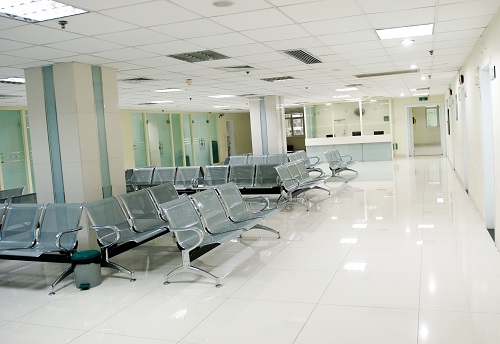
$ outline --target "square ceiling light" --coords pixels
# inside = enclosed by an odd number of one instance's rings
[[[431,35],[433,34],[433,24],[426,24],[422,25],[410,26],[393,28],[383,29],[377,29],[376,32],[381,40],[403,38]]]
[[[51,0],[0,0],[0,16],[27,22],[38,22],[80,14],[88,12],[88,11]]]

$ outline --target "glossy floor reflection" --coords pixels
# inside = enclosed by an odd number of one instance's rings
[[[0,261],[0,344],[33,342],[42,343],[176,343],[180,344],[223,343],[353,343],[357,344],[446,343],[500,343],[500,255],[446,159],[437,156],[355,164],[360,175],[346,184],[339,179],[330,179],[327,184],[333,191],[329,198],[321,190],[305,193],[313,208],[308,211],[301,205],[292,205],[264,223],[281,231],[282,239],[278,240],[270,233],[257,230],[246,233],[243,238],[220,247],[197,260],[195,264],[221,277],[223,287],[215,288],[212,281],[187,274],[177,278],[168,286],[163,285],[163,274],[180,264],[180,256],[170,236],[158,239],[119,256],[115,260],[136,272],[137,282],[131,283],[125,275],[103,268],[104,281],[101,286],[85,291],[76,290],[70,279],[59,287],[55,296],[47,296],[47,286],[66,267],[58,264]]]

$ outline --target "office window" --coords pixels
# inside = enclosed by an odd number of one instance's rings
[[[427,127],[438,127],[439,125],[439,116],[438,107],[433,107],[429,108],[426,108],[426,121]]]
[[[290,114],[285,114],[286,129],[286,133],[287,137],[302,136],[304,136],[304,114],[302,113],[292,113]]]

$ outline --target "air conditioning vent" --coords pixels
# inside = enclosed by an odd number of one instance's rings
[[[204,51],[200,51],[180,54],[168,55],[166,56],[173,58],[186,62],[194,63],[197,62],[204,62],[208,61],[217,60],[228,59],[229,57],[211,50],[206,50]]]
[[[0,95],[0,99],[13,98],[22,97],[18,95],[17,95],[1,94]]]
[[[282,52],[306,64],[313,64],[322,63],[322,61],[315,57],[311,54],[308,52],[304,50],[287,50]]]
[[[261,79],[261,80],[269,82],[276,82],[281,81],[294,80],[295,78],[291,76],[285,76],[283,77],[279,77],[267,78]]]
[[[255,97],[259,95],[257,94],[241,94],[243,95],[238,95],[238,97],[244,97],[246,98],[251,97]]]
[[[121,81],[124,82],[131,83],[135,84],[145,82],[153,81],[155,80],[150,78],[144,77],[137,77],[135,78],[122,79]]]
[[[344,86],[348,88],[353,87],[357,87],[355,88],[360,87],[361,87],[364,85],[362,84],[349,84]]]
[[[410,70],[406,70],[392,71],[376,73],[362,74],[354,75],[355,77],[360,78],[378,77],[385,76],[399,75],[406,74],[418,73],[421,71],[418,69],[412,69]]]

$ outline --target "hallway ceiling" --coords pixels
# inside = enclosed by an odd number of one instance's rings
[[[88,10],[88,13],[64,18],[68,23],[62,30],[57,19],[33,24],[0,17],[0,78],[24,76],[23,69],[56,63],[75,61],[115,68],[117,72],[120,108],[202,112],[248,111],[248,95],[281,95],[287,104],[296,104],[333,101],[346,93],[353,98],[384,97],[409,97],[414,93],[424,93],[428,87],[431,95],[442,95],[498,10],[499,0],[342,0],[235,0],[232,7],[215,7],[212,0],[105,0],[63,0],[62,2]],[[434,35],[413,37],[414,44],[408,47],[401,45],[401,39],[380,40],[375,32],[377,29],[434,23]],[[25,85],[0,84],[0,106],[26,105]],[[203,62],[188,63],[166,55],[212,50],[230,58]],[[304,49],[323,63],[306,64],[282,51]],[[374,74],[408,70],[410,65],[417,65],[421,72],[406,74],[386,75],[358,79],[358,74]],[[361,84],[357,91],[341,92],[334,91],[353,84]],[[178,92],[158,93],[153,90],[177,87]],[[260,79],[281,78],[291,76],[292,80],[269,82]],[[124,81],[137,78],[152,79],[138,82]],[[144,104],[154,101],[174,101],[161,104]],[[229,98],[212,98],[217,95],[235,95]],[[432,78],[420,81],[422,75]],[[251,66],[243,68],[226,68],[236,66]],[[186,79],[192,79],[192,84],[188,85]]]

